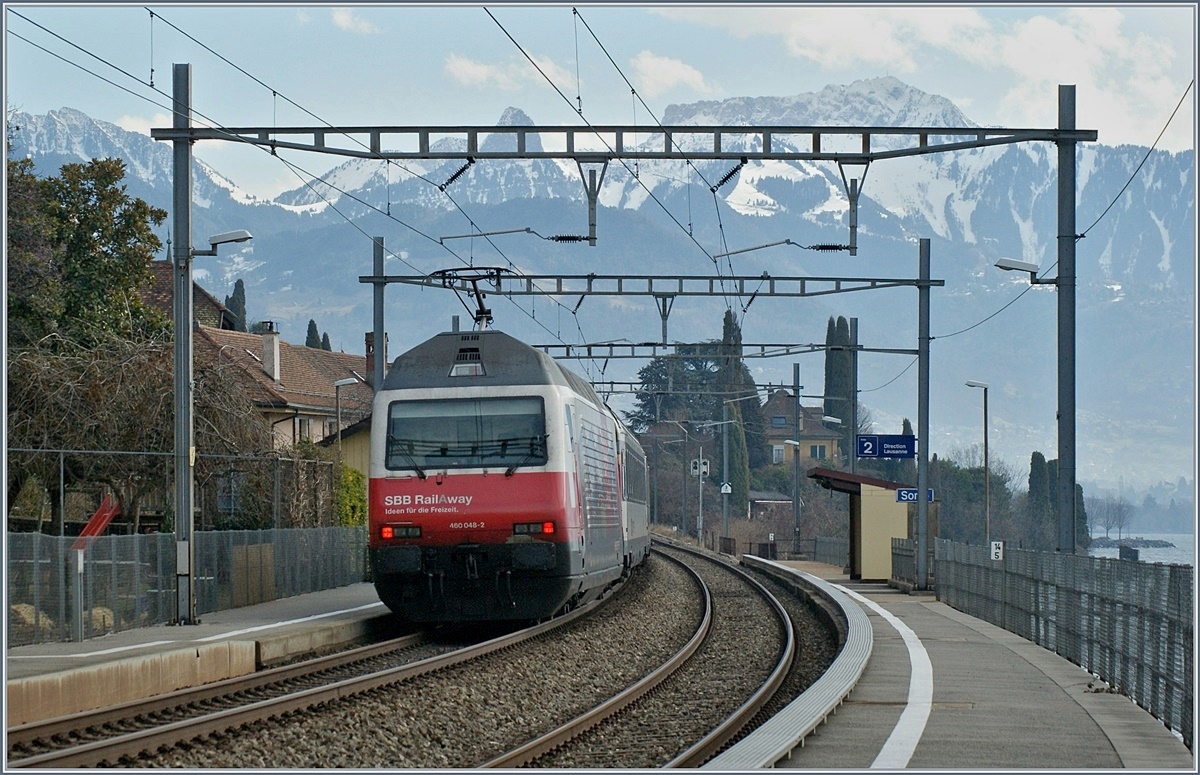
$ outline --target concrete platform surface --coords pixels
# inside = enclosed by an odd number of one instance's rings
[[[132,700],[247,674],[297,655],[347,643],[395,628],[395,623],[368,582],[282,599],[253,606],[203,614],[198,624],[137,628],[79,642],[55,642],[7,649],[4,667],[6,686],[5,727]]]
[[[842,706],[778,767],[804,769],[1119,769],[1179,769],[1196,771],[1196,759],[1179,738],[1129,698],[1107,691],[1108,687],[1082,668],[1019,636],[955,610],[928,593],[905,594],[884,584],[852,581],[835,566],[806,562],[785,563],[844,588],[861,603],[873,625],[874,649],[864,675]],[[909,683],[915,670],[926,694]]]

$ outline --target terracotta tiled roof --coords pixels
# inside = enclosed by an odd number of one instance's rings
[[[174,266],[172,261],[151,261],[150,265],[154,281],[150,286],[141,290],[140,295],[144,303],[163,312],[170,320],[173,314],[174,292]],[[193,282],[193,316],[195,321],[201,325],[224,329],[232,329],[234,325],[233,316],[230,310],[199,285]]]
[[[253,401],[260,406],[278,408],[296,408],[334,413],[336,405],[334,381],[355,376],[359,381],[341,389],[343,419],[350,422],[370,412],[374,391],[364,381],[367,376],[365,356],[320,350],[279,341],[280,376],[278,382],[266,373],[263,363],[263,335],[199,326],[194,339],[195,363],[237,367],[235,374]]]
[[[768,423],[766,433],[767,437],[789,437],[794,432],[795,422],[795,400],[793,394],[786,390],[779,390],[772,394],[763,407],[763,415]],[[805,439],[840,438],[841,434],[835,430],[828,428],[823,421],[823,409],[819,407],[802,406],[803,416],[803,435]],[[772,416],[786,416],[786,425],[782,427],[770,425]]]

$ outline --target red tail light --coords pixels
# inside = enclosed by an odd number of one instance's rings
[[[555,533],[555,523],[551,521],[546,521],[542,523],[542,533],[547,535]]]

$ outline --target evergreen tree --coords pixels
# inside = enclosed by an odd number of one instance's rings
[[[679,355],[696,357],[662,357],[653,359],[637,373],[642,390],[634,396],[635,408],[625,413],[625,421],[635,432],[644,432],[657,422],[698,420],[712,417],[716,397],[713,393],[716,371],[716,359],[711,357],[713,348],[705,346],[679,346]]]
[[[743,436],[741,443],[746,450],[749,468],[755,468],[769,464],[770,458],[766,437],[766,430],[762,415],[762,405],[757,398],[757,389],[752,375],[742,359],[742,332],[731,310],[727,309],[724,315],[722,340],[720,346],[716,388],[721,402],[730,401],[730,408],[737,406],[741,420],[737,432]],[[714,421],[724,419],[720,402],[715,407]]]
[[[63,314],[61,280],[57,271],[58,253],[62,249],[53,242],[53,223],[49,215],[47,186],[35,175],[31,159],[7,161],[7,269],[8,311],[7,324],[8,344],[10,348],[34,343],[57,329],[58,318]]]
[[[1042,452],[1034,451],[1031,455],[1028,498],[1029,524],[1028,534],[1031,547],[1043,551],[1054,551],[1057,541],[1057,528],[1055,520],[1054,490],[1052,478],[1056,480],[1057,466],[1047,462]]]
[[[825,415],[839,418],[841,422],[839,427],[842,438],[840,446],[850,454],[854,454],[853,439],[856,429],[852,428],[853,406],[850,402],[856,399],[852,382],[852,354],[849,348],[850,342],[849,324],[845,317],[839,317],[835,324],[831,317],[826,340],[826,380],[824,392],[825,398],[823,409]]]
[[[243,280],[239,278],[236,282],[232,295],[225,297],[224,304],[230,311],[234,319],[234,330],[243,332],[247,332],[245,297],[245,292]]]
[[[128,195],[122,181],[126,169],[120,158],[62,165],[59,176],[42,180],[35,177],[31,162],[8,162],[8,229],[6,251],[9,270],[7,287],[9,304],[8,334],[11,345],[31,344],[54,332],[86,347],[95,346],[112,336],[160,336],[170,329],[167,317],[142,304],[139,292],[152,281],[150,263],[163,246],[152,228],[166,219],[166,212]]]
[[[834,352],[831,348],[837,343],[837,335],[836,322],[834,316],[829,316],[825,341],[824,375],[823,390],[825,396],[833,395],[835,359]],[[832,402],[827,398],[823,403],[823,413],[832,417],[831,410]]]
[[[314,319],[309,319],[305,346],[310,348],[321,349],[321,339]]]
[[[328,332],[326,332],[322,335],[321,344],[321,349],[327,351],[331,351],[331,344]]]

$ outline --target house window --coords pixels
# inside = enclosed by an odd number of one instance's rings
[[[812,445],[810,448],[810,458],[813,459],[821,460],[826,458],[826,449],[825,445]]]
[[[298,424],[299,440],[309,440],[311,437],[311,420],[307,418],[300,418]]]
[[[787,426],[787,417],[783,415],[774,415],[771,420],[772,427],[783,428]]]
[[[784,462],[784,445],[772,445],[772,462],[777,464]]]

